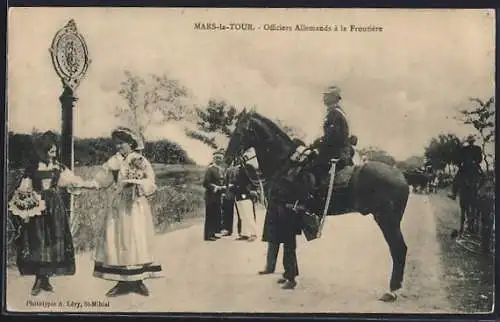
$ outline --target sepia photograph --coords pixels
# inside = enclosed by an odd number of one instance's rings
[[[491,314],[495,297],[495,11],[491,9],[346,9],[42,7],[11,7],[8,12],[7,36],[6,173],[4,216],[4,304],[6,313],[240,313],[302,313]]]

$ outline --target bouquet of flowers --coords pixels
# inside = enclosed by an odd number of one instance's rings
[[[9,202],[9,209],[12,213],[12,214],[20,217],[25,221],[23,222],[28,222],[31,217],[42,215],[42,210],[43,212],[46,208],[45,202],[39,194],[32,190],[26,191],[17,190],[12,198]]]
[[[154,182],[154,178],[149,178],[147,173],[148,167],[147,162],[142,156],[137,156],[132,159],[128,162],[128,166],[125,170],[123,181],[128,184],[135,184],[137,189],[134,189],[134,196],[149,196],[153,194],[156,190],[156,186]],[[153,179],[151,180],[143,180],[145,179]]]
[[[130,160],[129,165],[126,171],[125,179],[128,180],[138,180],[147,178],[146,169],[146,165],[144,161],[141,157],[137,157]]]

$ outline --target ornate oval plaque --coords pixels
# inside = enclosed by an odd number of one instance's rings
[[[57,32],[55,36],[50,50],[54,67],[58,75],[66,86],[67,86],[74,90],[78,87],[87,70],[90,61],[88,57],[88,51],[83,36],[78,33],[75,22],[71,19],[66,26]]]

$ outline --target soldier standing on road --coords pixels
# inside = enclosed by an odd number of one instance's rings
[[[224,169],[222,168],[223,154],[222,150],[216,150],[213,155],[213,161],[209,166],[205,174],[203,185],[205,189],[205,201],[206,211],[204,231],[204,241],[214,241],[219,238],[215,234],[220,232],[221,220],[222,219],[221,212],[222,194],[225,190],[224,181]]]
[[[234,167],[227,168],[225,175],[225,182],[226,190],[222,197],[222,216],[223,236],[231,236],[233,233],[235,198],[234,189],[231,189],[232,182],[234,182],[236,175],[238,171],[238,167]],[[237,225],[238,229],[238,234],[242,233],[241,232],[241,220],[238,214],[238,221]]]
[[[251,181],[251,177],[256,178],[257,176],[257,170],[248,161],[248,159],[245,159],[243,164],[239,165],[237,174],[233,183],[233,187],[236,201],[235,205],[238,215],[241,219],[241,232],[239,240],[243,240],[254,241],[257,237],[257,226],[255,212],[255,202],[258,196],[256,189]]]

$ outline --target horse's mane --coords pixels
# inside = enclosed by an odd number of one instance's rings
[[[268,131],[268,134],[277,134],[279,137],[281,139],[287,143],[290,144],[292,143],[292,139],[274,122],[267,118],[256,112],[252,112],[251,116],[258,121],[264,124],[265,126],[265,130]],[[271,131],[274,133],[269,133]]]

